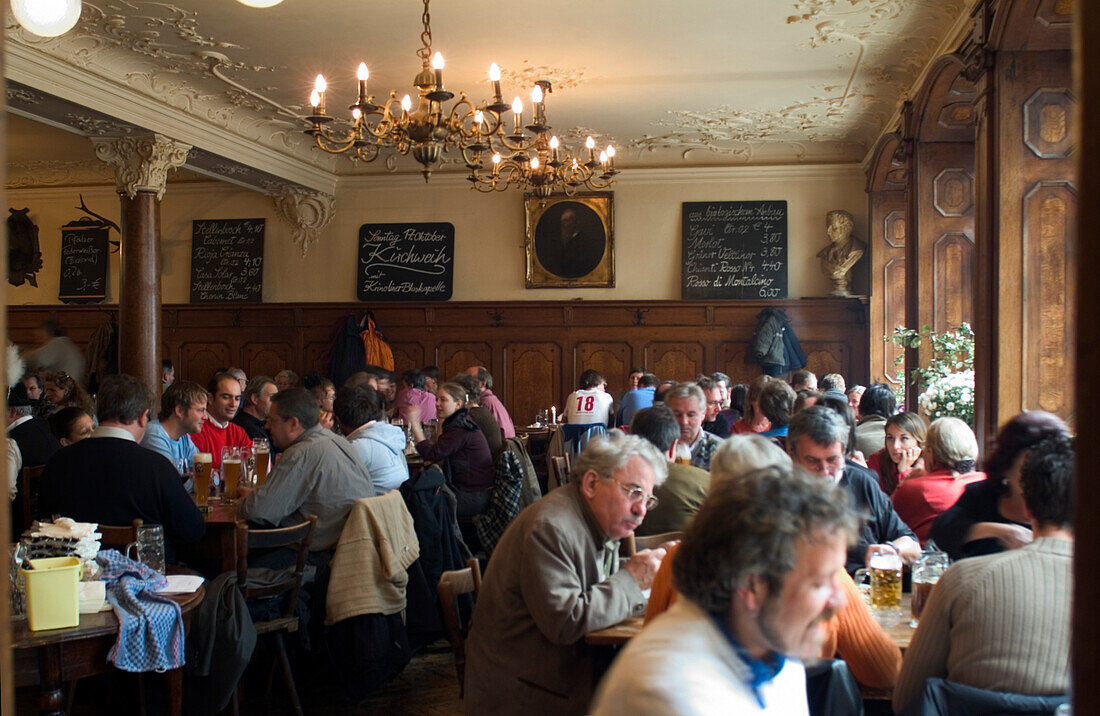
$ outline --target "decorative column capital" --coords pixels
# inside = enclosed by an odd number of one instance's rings
[[[183,166],[192,147],[157,134],[91,137],[97,158],[115,168],[116,184],[119,193],[126,193],[132,200],[139,191],[156,192],[158,201],[164,196],[168,170]]]
[[[284,185],[273,191],[273,200],[281,218],[293,228],[292,234],[295,242],[300,246],[303,259],[307,254],[309,247],[333,219],[335,208],[335,198],[331,195]]]

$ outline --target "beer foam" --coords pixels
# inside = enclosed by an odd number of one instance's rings
[[[868,565],[871,569],[894,570],[900,570],[902,567],[902,561],[900,555],[893,553],[876,553],[871,558]]]

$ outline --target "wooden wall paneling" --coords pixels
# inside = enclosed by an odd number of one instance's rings
[[[847,379],[851,348],[846,342],[836,341],[827,342],[821,341],[805,341],[801,344],[807,359],[807,369],[813,372],[819,377],[828,373],[839,373]]]
[[[694,380],[697,374],[704,370],[704,348],[701,343],[693,342],[676,342],[654,341],[646,344],[646,363],[653,367],[653,371],[661,380],[672,379],[681,382]]]
[[[892,134],[882,138],[868,171],[869,239],[871,270],[871,299],[869,305],[869,354],[871,382],[886,381],[892,385],[897,383],[895,360],[902,352],[900,348],[884,340],[896,327],[905,325],[905,248],[908,229],[908,213],[906,189],[909,176],[907,165],[899,156],[900,135]]]
[[[718,370],[729,375],[734,384],[742,383],[747,384],[762,374],[761,366],[745,363],[748,347],[746,342],[727,342],[719,343],[717,350],[718,355],[717,362]]]
[[[539,411],[556,404],[560,415],[564,410],[564,402],[572,388],[564,389],[559,378],[562,359],[562,349],[558,343],[548,342],[508,343],[506,350],[506,393],[510,399],[508,406],[514,422],[519,426],[532,424]]]
[[[315,370],[324,375],[328,368],[327,361],[330,345],[329,340],[308,340],[303,336],[304,347],[303,348],[300,368],[301,370],[300,375],[311,370]],[[268,375],[274,378],[274,373]],[[253,374],[249,373],[250,378]]]
[[[626,389],[629,372],[633,366],[631,362],[632,348],[630,344],[625,342],[603,342],[579,341],[574,345],[572,353],[573,357],[571,372],[563,384],[563,391],[567,394],[578,386],[580,374],[587,369],[597,370],[606,379],[609,393],[619,395]]]
[[[877,346],[879,342],[873,325],[871,331],[871,355],[879,358],[872,370],[872,381],[886,382],[894,386],[900,382],[897,376],[898,370],[898,358],[903,356],[903,349],[895,344],[886,342],[884,337],[893,333],[896,327],[905,325],[905,312],[906,260],[903,255],[886,262],[881,271],[882,275],[883,295],[878,298],[881,300],[884,324],[884,332],[881,347]]]
[[[289,342],[245,342],[241,351],[241,366],[247,376],[260,375],[272,376],[289,366],[298,363],[294,358],[296,354],[293,343]]]
[[[493,348],[488,342],[468,343],[460,343],[440,342],[437,347],[440,364],[441,374],[447,379],[473,366],[484,366],[493,374],[495,387],[499,379],[502,391],[504,385],[503,376],[493,372]],[[494,393],[503,400],[498,391],[494,388]]]
[[[948,232],[939,237],[933,244],[933,277],[935,296],[933,304],[934,315],[933,328],[937,331],[943,331],[954,327],[965,321],[972,324],[974,313],[974,294],[973,287],[974,265],[974,245],[971,236],[963,232]]]
[[[183,342],[180,347],[180,365],[176,367],[177,379],[193,381],[205,387],[218,369],[230,367],[232,354],[229,344],[225,342],[203,341]]]
[[[419,369],[427,365],[424,360],[424,356],[425,352],[422,344],[415,342],[390,342],[389,344],[394,356],[394,365],[399,377],[401,372],[413,368]]]

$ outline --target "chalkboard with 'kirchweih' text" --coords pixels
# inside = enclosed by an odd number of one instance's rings
[[[360,301],[445,301],[450,299],[453,291],[455,236],[454,224],[438,222],[434,223],[393,223],[365,224],[360,227],[357,281],[357,295]]]
[[[686,202],[682,204],[682,299],[786,299],[788,287],[787,266],[787,201],[727,201],[723,202]]]

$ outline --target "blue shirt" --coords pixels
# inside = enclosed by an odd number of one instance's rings
[[[649,408],[653,406],[656,387],[644,387],[629,391],[623,396],[618,414],[617,425],[629,425],[635,412],[642,409]]]
[[[185,433],[177,440],[172,440],[158,420],[152,420],[147,424],[145,433],[141,442],[141,446],[163,455],[179,470],[181,460],[184,461],[184,468],[181,473],[188,471],[193,464],[195,454],[197,450],[189,435]]]

